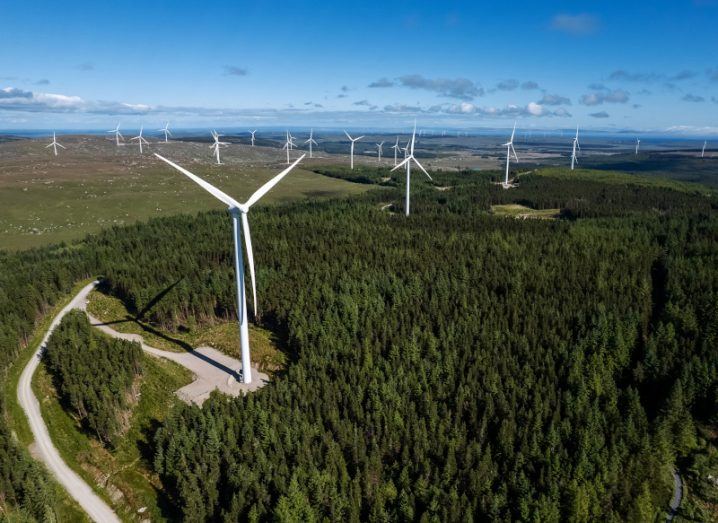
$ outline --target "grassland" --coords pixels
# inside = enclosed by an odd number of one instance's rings
[[[121,301],[95,290],[89,296],[88,311],[100,321],[111,323],[114,329],[122,332],[142,335],[147,344],[160,349],[180,352],[192,348],[203,346],[210,346],[240,360],[238,324],[234,321],[227,321],[204,327],[189,329],[183,332],[171,333],[164,332],[147,322],[138,320],[129,312]],[[253,363],[262,371],[271,375],[285,366],[286,356],[278,348],[278,343],[273,333],[260,327],[250,324],[249,332]]]
[[[69,148],[56,158],[42,149],[42,144],[33,140],[0,143],[0,249],[14,250],[78,239],[107,227],[131,223],[161,216],[221,208],[221,204],[181,175],[152,156],[151,152],[158,152],[181,164],[239,199],[247,197],[264,182],[285,167],[282,152],[275,149],[234,145],[223,151],[223,166],[213,165],[206,144],[186,143],[155,144],[141,158],[135,149],[128,146],[117,148],[112,142],[96,137],[66,137],[63,142]],[[326,198],[359,193],[368,190],[366,186],[320,175],[309,167],[297,169],[262,200],[265,204],[305,198]]]
[[[560,209],[542,209],[538,210],[517,204],[505,204],[503,205],[494,205],[490,208],[492,213],[498,216],[506,216],[518,219],[556,219],[560,213]]]

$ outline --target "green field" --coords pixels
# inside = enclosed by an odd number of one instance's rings
[[[222,208],[221,204],[179,173],[154,162],[147,166],[129,169],[123,173],[109,173],[90,165],[87,172],[79,172],[74,167],[70,173],[59,169],[56,175],[50,167],[42,178],[30,178],[26,176],[0,176],[0,249],[14,250],[78,239],[107,227],[144,221],[150,218]],[[321,175],[306,169],[297,169],[263,198],[262,203],[273,203],[293,200],[344,196],[365,191],[367,186]],[[194,165],[190,163],[188,168],[242,201],[283,167],[266,167]]]
[[[498,216],[507,216],[519,219],[533,218],[534,219],[556,219],[561,209],[543,209],[537,210],[518,204],[505,204],[503,205],[494,205],[491,207],[492,213]]]

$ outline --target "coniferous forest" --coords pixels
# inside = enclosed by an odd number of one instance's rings
[[[415,184],[410,218],[401,215],[402,187],[382,187],[356,198],[257,209],[252,216],[261,324],[278,334],[291,361],[269,386],[243,398],[212,397],[202,407],[180,405],[154,434],[152,465],[186,521],[334,521],[651,521],[666,508],[672,463],[695,447],[697,424],[718,424],[718,226],[716,197],[667,187],[525,176],[516,190],[503,191],[483,176],[461,173],[436,176],[442,192],[427,183]],[[37,318],[79,279],[100,273],[108,290],[159,327],[172,331],[235,316],[230,222],[224,211],[168,218],[106,231],[74,246],[40,249],[16,254],[0,253],[2,272],[0,355],[5,367],[17,356],[18,342],[27,339]],[[46,501],[25,485],[42,485],[41,473],[0,429],[2,474],[0,486],[6,502],[41,520]],[[561,209],[560,220],[524,220],[490,215],[491,205],[502,203]]]
[[[71,311],[65,317],[49,339],[46,350],[47,366],[63,403],[82,423],[87,429],[106,445],[112,446],[127,428],[128,410],[136,400],[136,379],[140,376],[142,352],[139,344],[105,336],[94,330],[85,314],[79,311]]]

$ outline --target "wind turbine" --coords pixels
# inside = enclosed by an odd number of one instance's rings
[[[247,215],[251,207],[295,167],[304,158],[304,154],[291,165],[263,185],[243,204],[237,201],[209,183],[169,160],[155,153],[155,156],[187,176],[219,200],[227,205],[233,221],[234,258],[236,277],[238,312],[242,366],[242,382],[247,384],[252,382],[249,346],[247,303],[245,285],[244,260],[241,245],[241,237],[244,236],[247,258],[252,286],[255,319],[257,315],[257,299],[254,262],[249,224]]]
[[[138,136],[131,138],[131,140],[138,140],[139,147],[141,155],[143,152],[143,143],[148,144],[149,144],[147,140],[143,137],[143,126],[141,126],[140,132]]]
[[[360,136],[356,138],[352,138],[347,132],[345,129],[345,135],[349,138],[351,142],[350,153],[350,163],[352,171],[353,169],[353,162],[354,150],[355,142],[356,142],[364,137],[365,136]]]
[[[167,122],[164,128],[158,130],[158,132],[163,132],[165,137],[165,143],[168,143],[168,136],[172,135],[171,134],[168,127],[169,127],[169,122]]]
[[[512,151],[517,163],[518,162],[518,158],[515,151],[513,143],[515,133],[516,125],[515,121],[510,141],[502,145],[507,147],[507,154],[505,176],[505,180],[503,184],[504,189],[509,189],[509,181],[508,181],[510,161]]]
[[[704,158],[705,150],[707,144],[707,140],[705,140],[702,149],[701,158]]]
[[[219,141],[219,136],[220,136],[217,132],[213,130],[211,134],[214,140],[214,144],[210,145],[210,149],[214,149],[216,156],[217,164],[221,166],[220,153],[220,147],[223,146],[229,145],[228,143]]]
[[[638,155],[640,144],[640,139],[637,138],[635,149],[635,155]]]
[[[250,131],[251,135],[251,146],[254,147],[255,145],[255,136],[256,130],[252,130],[254,131]]]
[[[384,141],[381,142],[376,144],[377,148],[378,156],[378,163],[380,163],[383,150],[383,144],[386,142]]]
[[[116,127],[116,128],[112,130],[106,131],[108,133],[114,133],[115,135],[116,141],[116,145],[119,146],[121,145],[120,140],[125,138],[122,135],[119,130],[120,129],[120,125],[119,121]]]
[[[293,135],[292,136],[290,131],[286,131],[288,132],[289,142],[289,146],[290,150],[294,150],[292,149],[297,145],[293,142],[295,141],[295,137]]]
[[[424,173],[429,179],[433,181],[431,177],[421,164],[416,159],[414,156],[414,147],[416,131],[416,123],[415,121],[414,130],[410,142],[410,146],[407,144],[408,153],[407,157],[400,163],[392,169],[392,172],[398,169],[404,165],[406,165],[406,186],[405,209],[406,216],[409,216],[410,208],[410,168],[412,160]]]
[[[57,146],[61,147],[62,149],[66,149],[64,146],[59,143],[56,139],[56,134],[54,130],[53,133],[53,141],[49,144],[45,148],[53,147],[54,155],[57,156],[58,154],[57,150]]]
[[[291,163],[290,162],[289,153],[291,149],[292,151],[294,144],[294,139],[289,132],[288,130],[286,133],[286,141],[282,149],[286,149],[287,153],[287,164]]]
[[[579,151],[580,150],[580,146],[578,138],[578,133],[579,129],[577,125],[576,134],[573,140],[572,150],[571,163],[571,170],[574,170],[574,167],[575,163],[578,163],[576,153],[577,155],[577,147]]]
[[[316,141],[313,138],[313,128],[312,130],[311,128],[309,137],[304,143],[310,144],[309,145],[309,155],[310,159],[313,158],[313,152],[312,145],[318,145]]]
[[[398,165],[397,164],[397,160],[398,150],[400,149],[399,142],[399,137],[397,136],[395,144],[390,148],[394,149],[394,166]]]

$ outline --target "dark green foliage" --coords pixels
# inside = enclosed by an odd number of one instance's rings
[[[87,277],[90,264],[85,252],[70,250],[62,246],[28,251],[16,254],[0,251],[0,382],[6,379],[8,366],[17,357],[21,347],[26,350],[36,322],[62,297],[67,294],[77,280]],[[5,399],[0,396],[0,411],[4,417],[0,424],[0,519],[8,506],[19,512],[17,517],[45,521],[53,519],[56,500],[54,489],[44,468],[31,459],[27,452],[20,449],[10,433],[5,420]]]
[[[64,405],[76,415],[86,429],[97,436],[103,443],[112,446],[127,428],[127,412],[136,393],[133,389],[134,380],[141,374],[142,351],[138,343],[108,337],[93,330],[85,314],[80,311],[71,311],[63,319],[48,341],[46,353],[47,366]]]
[[[372,167],[364,165],[358,165],[352,170],[349,166],[337,165],[332,165],[328,166],[319,166],[312,169],[316,173],[357,183],[368,184],[373,184],[389,186],[398,186],[398,177],[397,172],[391,172],[391,168],[385,167]]]
[[[718,236],[714,199],[668,189],[522,176],[520,188],[506,192],[491,183],[492,174],[455,173],[437,176],[437,185],[454,187],[443,193],[414,177],[411,218],[379,210],[389,200],[401,207],[403,183],[348,200],[253,209],[252,222],[262,322],[279,334],[292,361],[284,375],[254,394],[233,400],[215,394],[202,408],[183,406],[172,412],[155,436],[155,467],[186,520],[399,520],[474,521],[497,520],[643,521],[652,518],[670,499],[668,464],[697,444],[692,426],[717,412],[716,335]],[[205,213],[195,217],[181,216],[104,232],[81,245],[82,262],[105,275],[107,288],[150,321],[172,330],[235,315],[230,226],[226,213]],[[541,208],[562,208],[571,220],[526,221],[488,216],[490,204],[514,202]]]
[[[229,400],[214,396],[202,409],[186,406],[171,414],[157,434],[155,466],[188,520],[208,519],[349,520],[506,520],[641,521],[653,516],[670,498],[666,465],[692,445],[692,418],[715,408],[716,356],[703,348],[712,336],[707,319],[715,308],[718,227],[709,199],[670,190],[529,178],[522,189],[503,192],[482,176],[453,175],[437,182],[457,184],[448,194],[418,184],[410,219],[380,211],[378,203],[390,198],[401,201],[401,190],[376,192],[350,201],[292,205],[252,214],[263,321],[283,334],[294,362],[281,379],[251,396]],[[95,240],[95,249],[122,252],[106,273],[109,288],[139,310],[167,286],[184,277],[150,312],[151,319],[170,328],[234,314],[229,219],[221,213],[154,221],[144,226],[110,232]],[[485,213],[491,203],[528,200],[534,206],[566,207],[572,200],[582,201],[581,216],[602,216],[594,220],[543,222],[492,218]],[[683,333],[662,354],[653,356],[663,322]],[[682,384],[686,352],[699,374]],[[680,319],[664,316],[674,303]]]

